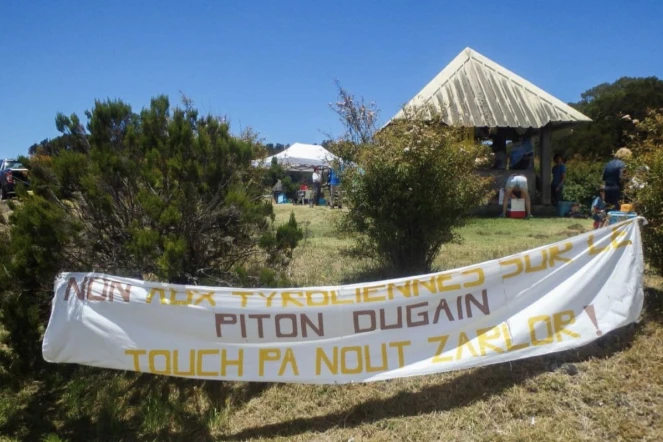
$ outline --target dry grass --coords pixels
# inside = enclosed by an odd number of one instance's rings
[[[647,306],[641,322],[608,335],[577,351],[452,373],[367,384],[336,386],[207,382],[170,379],[85,368],[23,385],[17,390],[0,388],[0,433],[12,440],[61,440],[217,440],[414,441],[443,440],[466,441],[663,441],[663,278],[647,275]],[[498,257],[568,237],[591,227],[590,220],[537,219],[530,221],[479,219],[461,230],[462,243],[446,246],[437,263],[440,268],[451,268]],[[276,207],[278,222],[284,222],[292,209],[307,233],[305,240],[295,253],[291,276],[299,285],[335,284],[363,270],[362,263],[339,257],[339,249],[350,241],[335,236],[333,220],[335,211],[325,208],[311,208],[286,205]]]

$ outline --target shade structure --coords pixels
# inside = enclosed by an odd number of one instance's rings
[[[262,160],[255,160],[252,164],[256,167],[270,168],[272,161],[275,157],[277,161],[285,170],[291,171],[312,172],[314,167],[331,167],[334,161],[339,158],[322,146],[309,144],[295,143],[282,152],[266,158]]]
[[[470,48],[466,48],[434,78],[414,97],[406,104],[404,108],[426,108],[439,112],[443,121],[448,125],[458,127],[523,128],[563,127],[573,123],[590,122],[590,118],[521,77]],[[389,122],[404,116],[402,108]]]

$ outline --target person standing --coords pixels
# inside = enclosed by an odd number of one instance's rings
[[[555,164],[552,169],[552,174],[553,178],[551,184],[551,190],[552,202],[556,207],[558,203],[563,200],[563,191],[564,183],[566,176],[566,166],[564,163],[563,157],[559,154],[554,155],[554,162]]]
[[[320,196],[321,192],[321,180],[322,178],[318,167],[314,167],[312,177],[313,184],[314,190],[314,200],[312,205],[318,205],[319,203]]]
[[[607,163],[603,172],[603,179],[605,187],[605,201],[609,209],[620,210],[620,202],[622,198],[622,194],[626,180],[625,172],[626,168],[626,162],[632,157],[632,152],[627,148],[620,148],[615,154],[612,160]]]
[[[334,204],[335,192],[339,191],[340,183],[340,178],[334,169],[329,168],[329,173],[330,197],[330,207],[333,208]],[[339,193],[337,202],[340,208],[340,195]]]

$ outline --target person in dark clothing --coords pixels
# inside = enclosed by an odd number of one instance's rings
[[[551,191],[552,201],[553,205],[557,206],[558,202],[562,201],[563,195],[563,189],[564,183],[566,176],[566,167],[563,160],[562,156],[560,154],[556,154],[554,157],[555,166],[553,166],[552,171],[553,178],[551,184]]]
[[[632,154],[630,150],[626,148],[620,148],[615,154],[613,159],[608,162],[604,168],[603,177],[605,188],[605,201],[609,207],[615,210],[619,210],[624,186],[626,180],[625,173],[626,165],[625,161],[627,161],[631,158]]]

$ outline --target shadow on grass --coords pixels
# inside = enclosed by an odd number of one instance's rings
[[[542,373],[555,370],[565,363],[576,363],[596,358],[605,358],[629,348],[635,335],[643,325],[643,323],[630,325],[609,333],[593,343],[582,348],[545,356],[469,370],[449,381],[427,387],[415,392],[403,391],[389,398],[369,401],[338,412],[323,416],[299,418],[285,422],[247,429],[231,435],[224,436],[220,439],[236,441],[264,437],[293,437],[306,432],[323,433],[337,427],[355,427],[385,419],[415,416],[437,413],[468,406],[474,403],[499,394]]]
[[[406,275],[401,275],[386,266],[370,265],[347,275],[342,279],[341,284],[352,284],[372,282],[398,278],[402,276],[408,276]]]
[[[56,374],[47,376],[26,401],[18,403],[0,427],[0,434],[23,440],[42,440],[46,435],[55,434],[67,441],[169,440],[215,441],[211,434],[214,419],[221,415],[221,426],[226,425],[223,412],[229,404],[241,406],[271,386],[266,383],[245,384],[162,377],[145,374],[125,373],[99,369],[68,367]],[[75,382],[80,382],[80,389],[76,390]],[[204,408],[200,406],[201,402],[208,402]]]
[[[644,309],[646,313],[648,320],[650,320],[663,324],[663,288],[657,287],[647,286],[645,290]]]

